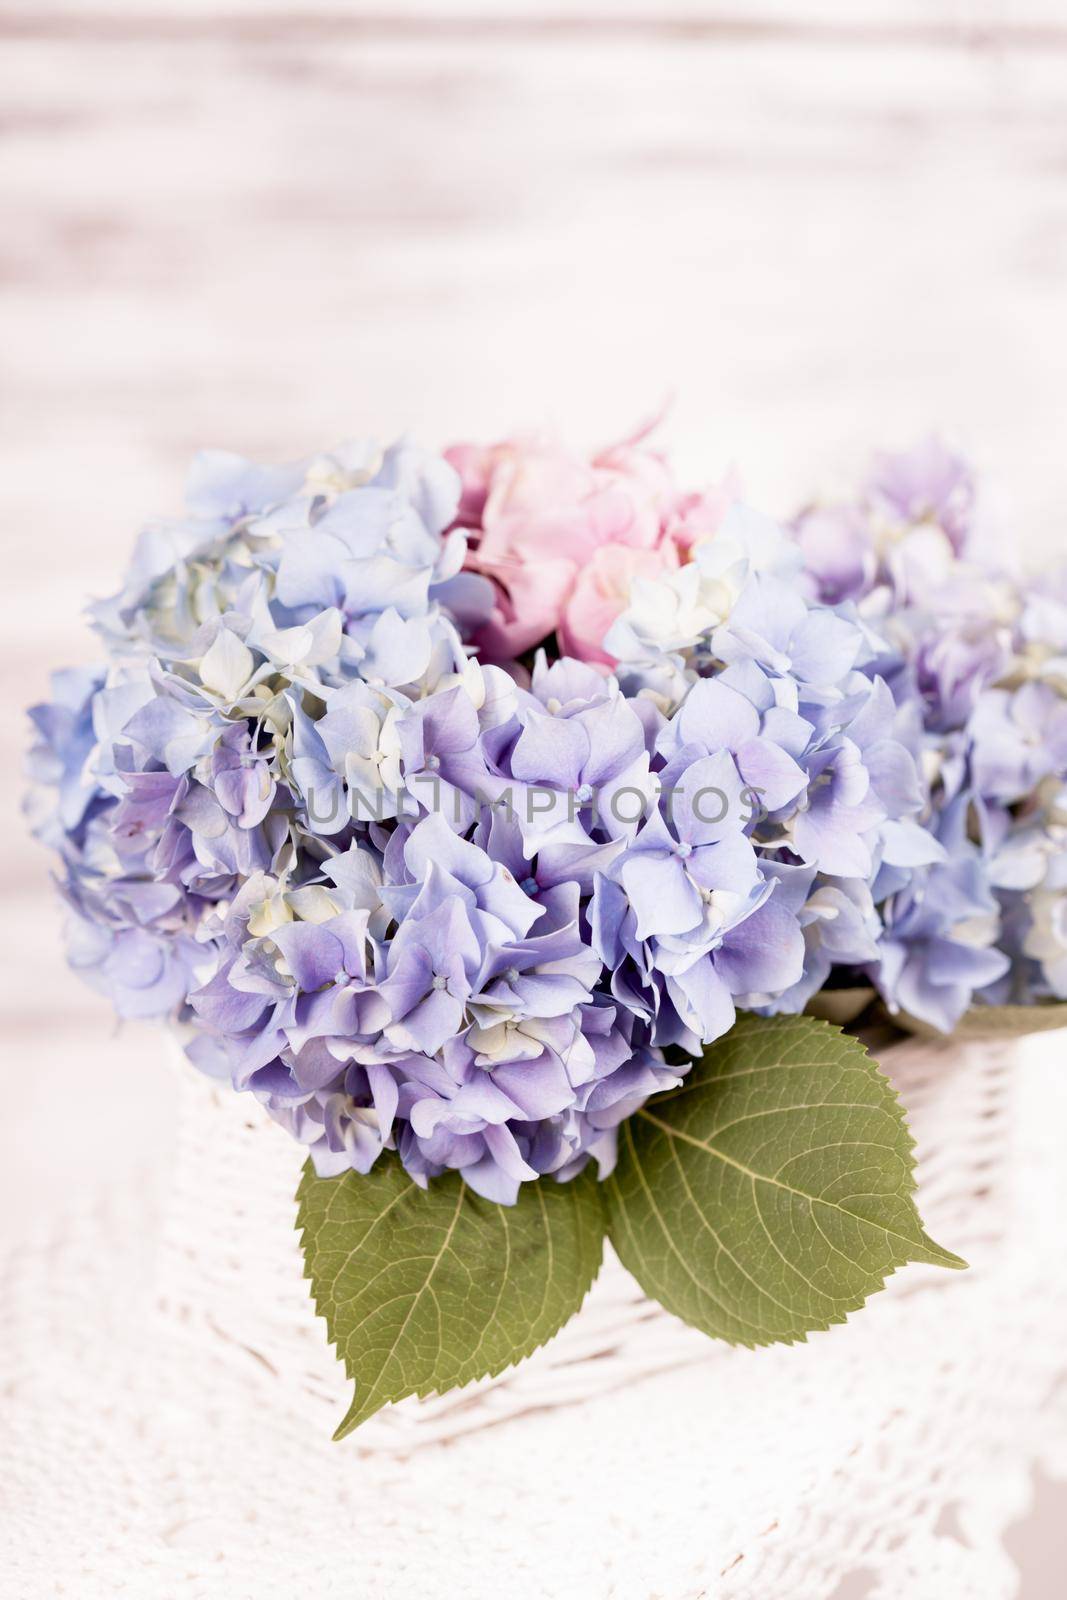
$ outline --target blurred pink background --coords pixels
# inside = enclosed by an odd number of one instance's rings
[[[140,519],[178,508],[186,458],[203,443],[276,459],[362,432],[413,429],[429,444],[546,423],[585,444],[610,441],[674,396],[661,439],[698,481],[737,463],[754,500],[777,512],[854,470],[870,445],[902,445],[933,425],[977,459],[1008,537],[1037,564],[1067,553],[1067,23],[1054,0],[918,4],[913,0],[764,0],[759,8],[686,0],[667,8],[596,0],[451,6],[420,0],[396,14],[335,0],[304,8],[230,0],[227,5],[39,0],[0,8],[2,462],[0,512],[4,552],[2,736],[12,759],[0,840],[4,901],[3,1020],[14,1087],[0,1139],[0,1222],[125,1160],[146,1128],[166,1125],[169,1091],[150,1032],[115,1032],[106,1008],[64,969],[43,854],[26,840],[17,813],[23,706],[44,692],[50,667],[93,656],[81,601],[114,588]],[[1064,1497],[1047,1488],[1016,1540],[1027,1600],[1062,1594]]]

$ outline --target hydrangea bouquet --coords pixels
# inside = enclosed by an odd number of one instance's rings
[[[34,709],[33,829],[58,854],[72,964],[127,1017],[160,1017],[178,1029],[193,1067],[256,1099],[308,1152],[297,1217],[314,1298],[357,1386],[341,1436],[387,1402],[498,1372],[546,1340],[577,1310],[599,1267],[605,1235],[648,1294],[708,1334],[751,1345],[794,1340],[842,1319],[907,1261],[962,1265],[924,1233],[914,1202],[911,1144],[896,1097],[849,1026],[880,1008],[904,1026],[942,1032],[1057,1025],[1067,993],[1067,584],[1027,585],[973,558],[974,492],[966,466],[935,444],[880,461],[855,502],[810,506],[784,527],[745,507],[734,482],[695,494],[680,488],[662,458],[640,437],[585,460],[537,438],[429,455],[411,445],[357,445],[279,469],[208,451],[192,465],[185,517],[145,528],[120,593],[91,608],[106,664],[55,675],[52,701]]]

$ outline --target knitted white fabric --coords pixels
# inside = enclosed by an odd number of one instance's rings
[[[864,1573],[869,1600],[1007,1600],[1017,1589],[1001,1534],[1027,1507],[1031,1466],[1067,1475],[1067,1277],[1062,1239],[1067,1203],[1067,1087],[1061,1034],[1009,1045],[899,1046],[883,1062],[900,1087],[919,1146],[923,1214],[933,1235],[972,1262],[968,1274],[910,1266],[849,1323],[797,1347],[748,1352],[713,1344],[648,1304],[612,1259],[579,1316],[551,1345],[496,1382],[381,1413],[340,1446],[329,1440],[350,1388],[310,1307],[292,1225],[300,1152],[247,1098],[216,1089],[182,1066],[182,1123],[173,1173],[89,1197],[62,1223],[2,1258],[0,1594],[6,1599],[300,1600],[304,1597],[639,1600],[831,1600],[849,1574]]]

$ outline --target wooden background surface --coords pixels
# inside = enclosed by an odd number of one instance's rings
[[[140,517],[178,507],[185,459],[205,442],[272,457],[303,452],[361,430],[415,429],[429,442],[549,422],[580,442],[607,441],[674,394],[664,438],[698,478],[738,462],[755,498],[773,509],[853,468],[871,443],[903,443],[933,424],[976,454],[1019,544],[1038,562],[1064,553],[1067,488],[1067,16],[1053,0],[968,6],[875,0],[764,1],[759,10],[686,0],[669,8],[610,2],[405,7],[404,14],[330,0],[309,10],[283,3],[42,3],[0,6],[0,239],[2,727],[10,769],[0,830],[4,1035],[13,1048],[0,1153],[0,1196],[46,1196],[124,1158],[165,1122],[167,1102],[151,1036],[134,1028],[115,1038],[106,1009],[62,967],[43,854],[25,842],[16,813],[23,705],[43,692],[49,667],[93,653],[79,613],[83,596],[112,589]]]

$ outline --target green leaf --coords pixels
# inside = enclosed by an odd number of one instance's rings
[[[1067,1003],[1047,1002],[1030,1005],[975,1006],[966,1012],[949,1036],[905,1012],[895,1013],[892,1020],[907,1031],[922,1037],[937,1039],[989,1039],[1017,1037],[1067,1028]]]
[[[314,1302],[356,1386],[354,1401],[334,1436],[340,1440],[385,1404],[409,1394],[440,1392],[503,1370],[545,1342],[577,1311],[600,1267],[605,1221],[594,1168],[567,1183],[545,1180],[522,1184],[515,1206],[501,1206],[476,1196],[456,1173],[437,1178],[423,1191],[393,1158],[380,1160],[368,1174],[319,1179],[307,1164],[298,1189],[298,1223]]]
[[[618,1167],[604,1186],[610,1236],[620,1257],[647,1293],[687,1322],[716,1337],[751,1346],[803,1339],[808,1331],[826,1328],[860,1307],[894,1269],[912,1260],[959,1268],[965,1264],[925,1235],[914,1202],[912,1142],[894,1091],[859,1043],[828,1023],[807,1017],[743,1018],[711,1048],[680,1087],[652,1100],[621,1126]]]

